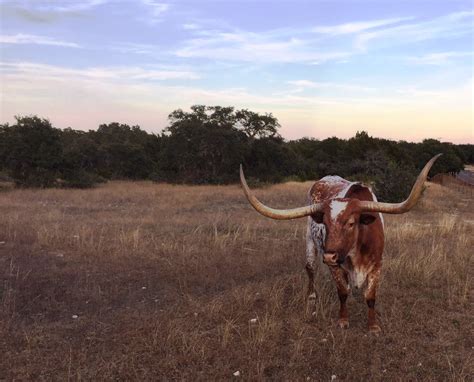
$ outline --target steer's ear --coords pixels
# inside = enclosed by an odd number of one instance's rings
[[[368,225],[374,222],[376,218],[374,215],[368,214],[361,214],[360,217],[360,223],[366,225]]]
[[[311,215],[314,221],[319,224],[322,224],[323,222],[324,213],[322,212],[317,212]]]

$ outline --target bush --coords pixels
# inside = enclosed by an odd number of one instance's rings
[[[455,145],[431,139],[418,143],[399,142],[375,138],[363,131],[348,140],[333,137],[322,140],[305,138],[287,142],[278,134],[279,122],[270,114],[260,114],[246,110],[236,110],[232,107],[194,105],[190,112],[175,110],[169,116],[169,125],[160,135],[150,134],[138,127],[116,122],[100,125],[97,131],[82,131],[69,128],[63,130],[55,129],[48,120],[34,116],[17,117],[14,125],[0,125],[0,170],[21,187],[66,187],[85,188],[108,179],[151,179],[158,182],[205,184],[236,183],[239,178],[239,164],[243,164],[247,177],[258,184],[295,180],[316,180],[326,175],[335,175],[371,184],[382,201],[400,201],[407,196],[418,173],[430,158],[440,152],[444,154],[431,169],[430,176],[440,172],[459,172],[474,156],[474,145]]]
[[[47,119],[42,119],[34,116],[32,117],[16,117],[16,124],[11,126],[7,125],[0,126],[0,155],[8,174],[13,180],[17,186],[24,187],[49,187],[54,186],[60,175],[60,170],[63,158],[62,153],[62,146],[60,140],[60,130],[53,128]]]

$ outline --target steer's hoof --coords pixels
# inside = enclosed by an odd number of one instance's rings
[[[375,324],[369,326],[369,333],[374,334],[379,334],[381,331],[381,327],[379,325]]]
[[[347,319],[339,319],[338,322],[338,327],[342,329],[348,329],[349,327],[349,320]]]

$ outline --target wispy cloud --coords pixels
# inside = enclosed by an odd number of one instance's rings
[[[24,1],[18,2],[25,7],[30,7],[34,9],[46,11],[67,12],[73,12],[86,10],[90,9],[106,3],[110,0],[92,0],[70,1],[50,1],[38,0],[33,2],[29,1]]]
[[[191,80],[198,79],[199,75],[191,71],[146,68],[136,67],[94,67],[81,69],[26,62],[11,63],[7,62],[0,62],[0,66],[6,83],[19,82],[23,83],[34,88],[36,82],[49,81],[66,86],[70,83],[91,85],[91,88],[109,88],[112,93],[122,88],[118,93],[126,94],[128,89],[141,89],[144,102],[148,94],[154,93],[154,97],[161,97],[166,96],[184,104],[204,102],[231,103],[242,104],[269,105],[276,107],[292,107],[331,105],[343,105],[347,104],[358,105],[393,104],[391,105],[409,104],[418,98],[429,103],[432,99],[426,99],[427,96],[453,99],[452,95],[458,88],[439,89],[435,88],[431,89],[416,87],[404,87],[397,89],[392,89],[391,93],[401,94],[411,98],[388,96],[384,95],[374,88],[353,84],[346,84],[327,82],[317,82],[306,80],[286,81],[290,85],[308,88],[318,88],[324,91],[319,95],[296,95],[289,93],[285,95],[278,91],[272,93],[264,92],[256,92],[245,87],[237,87],[222,89],[208,89],[185,85],[168,84],[162,81],[173,80]],[[363,95],[348,94],[346,90],[365,91]],[[339,94],[329,95],[333,89],[337,89]],[[463,84],[462,89],[467,88]]]
[[[199,24],[193,23],[186,23],[182,25],[183,29],[188,30],[196,30],[200,29],[200,28]]]
[[[439,40],[467,35],[474,33],[472,28],[474,12],[472,11],[464,12],[457,12],[435,18],[431,20],[394,26],[378,30],[360,33],[357,37],[355,45],[359,50],[366,50],[369,44],[380,43],[378,44],[393,45],[404,44],[435,39]]]
[[[327,91],[328,90],[344,91],[367,92],[372,92],[376,90],[376,88],[359,85],[353,84],[346,84],[330,82],[316,82],[308,80],[294,80],[292,81],[287,81],[287,83],[296,87],[295,91],[302,91],[306,89],[318,89]]]
[[[410,16],[378,19],[337,24],[330,26],[300,27],[289,27],[256,32],[237,28],[212,20],[192,19],[180,27],[193,37],[183,40],[177,41],[175,50],[165,51],[153,45],[134,44],[117,48],[132,53],[148,55],[154,57],[170,54],[180,59],[203,59],[213,61],[239,62],[256,64],[289,63],[322,64],[328,62],[347,62],[355,55],[365,54],[369,44],[407,44],[424,39],[445,38],[472,33],[472,12],[459,12],[428,20],[413,22],[415,18]],[[156,10],[156,14],[159,20],[163,13],[168,11],[169,5],[153,0],[142,0],[143,4]]]
[[[404,87],[396,90],[396,93],[403,97],[420,98],[429,99],[432,101],[436,99],[446,99],[451,95],[445,91],[437,90],[431,90],[421,89],[417,87]]]
[[[25,44],[46,45],[66,47],[75,48],[79,48],[80,46],[79,44],[56,39],[51,37],[34,35],[24,34],[16,34],[14,35],[0,35],[0,43],[9,44]]]
[[[153,56],[157,56],[162,55],[162,51],[156,46],[151,44],[135,43],[124,42],[122,43],[117,43],[109,45],[109,49],[123,53],[129,54],[133,54]]]
[[[312,32],[331,35],[338,35],[359,33],[368,30],[389,25],[395,24],[412,19],[412,17],[403,17],[401,18],[394,18],[366,21],[346,23],[336,25],[328,26],[318,26],[311,29]]]
[[[17,76],[25,76],[32,75],[38,78],[58,79],[60,80],[72,76],[86,80],[114,80],[123,82],[138,81],[158,81],[184,79],[191,80],[200,78],[195,72],[179,70],[159,69],[135,67],[93,67],[81,69],[68,68],[27,62],[11,63],[1,62],[0,66],[6,74]]]
[[[351,95],[341,89],[339,95],[329,97],[327,93],[302,95],[270,93],[246,87],[231,87],[215,89],[189,84],[181,85],[160,81],[164,79],[195,77],[192,73],[177,71],[141,68],[93,68],[77,69],[32,63],[2,63],[0,67],[2,71],[2,86],[6,95],[3,100],[3,115],[9,116],[34,113],[51,117],[56,126],[86,129],[95,128],[103,121],[119,120],[125,123],[138,124],[150,131],[156,132],[167,125],[166,117],[172,109],[188,107],[193,104],[207,104],[230,105],[262,112],[272,111],[282,124],[282,133],[287,138],[299,138],[304,135],[321,137],[335,135],[349,137],[361,129],[369,130],[372,134],[400,139],[399,126],[410,126],[410,132],[403,135],[405,139],[420,139],[435,134],[451,141],[467,141],[466,133],[470,127],[472,82],[461,87],[427,89],[420,87],[394,89],[390,94],[369,93],[361,96]],[[296,84],[306,86],[317,86],[322,84],[300,79]],[[456,126],[447,132],[446,125]],[[386,121],[382,128],[379,121]]]
[[[149,17],[145,19],[153,24],[156,23],[161,22],[163,19],[163,15],[169,10],[170,6],[170,4],[161,2],[162,1],[150,0],[141,0],[143,4],[147,7],[147,12],[149,12]]]
[[[341,59],[350,55],[350,52],[344,51],[320,51],[308,41],[303,39],[284,36],[277,36],[274,32],[258,33],[243,31],[236,31],[226,32],[212,31],[212,33],[206,33],[201,31],[199,37],[191,39],[185,42],[184,46],[175,51],[176,56],[184,58],[204,58],[218,60],[240,61],[260,63],[286,63],[297,62],[318,63],[336,59]]]
[[[410,63],[421,65],[444,65],[452,63],[460,59],[471,58],[474,56],[474,52],[442,52],[432,53],[420,56],[415,56],[407,57],[406,60]]]
[[[38,23],[48,23],[53,22],[63,17],[76,16],[106,3],[111,0],[93,0],[71,1],[65,1],[37,0],[33,1],[23,0],[18,0],[16,1],[9,1],[0,4],[2,10],[5,14],[14,15],[19,17],[26,21]]]
[[[335,60],[339,61],[346,60],[352,55],[364,53],[369,43],[380,42],[391,44],[402,44],[434,38],[445,38],[472,33],[472,12],[458,12],[426,21],[412,22],[415,18],[411,16],[386,18],[363,21],[357,21],[326,26],[283,28],[279,29],[255,32],[238,29],[230,27],[222,29],[207,29],[199,23],[184,24],[182,28],[194,33],[194,37],[184,42],[175,52],[178,57],[187,58],[204,58],[216,60],[225,60],[264,63],[309,63],[318,64]],[[338,49],[331,48],[331,40]]]

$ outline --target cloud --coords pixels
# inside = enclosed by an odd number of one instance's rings
[[[239,29],[222,23],[218,24],[215,20],[191,20],[180,25],[191,37],[177,42],[170,54],[180,59],[200,59],[212,61],[250,63],[257,65],[279,63],[287,63],[322,64],[328,62],[347,63],[351,57],[365,53],[370,43],[389,44],[404,44],[423,39],[440,37],[445,38],[472,33],[472,29],[468,19],[473,17],[471,12],[459,12],[426,21],[412,22],[413,17],[396,17],[346,23],[328,26],[282,28],[257,32]],[[136,47],[130,46],[131,52],[157,56],[157,47],[147,46]],[[157,7],[159,16],[169,8],[165,5],[151,0],[141,0],[147,4],[151,3]],[[158,54],[163,56],[163,50],[159,50]]]
[[[187,24],[183,24],[182,26],[184,30],[196,30],[200,29],[200,28],[199,24],[193,23],[185,23]]]
[[[57,46],[75,48],[80,48],[80,45],[75,43],[59,40],[50,37],[34,35],[22,34],[17,34],[15,35],[0,35],[0,43],[9,44],[23,44],[46,45]]]
[[[146,20],[153,24],[156,23],[161,22],[163,18],[163,14],[167,12],[169,10],[170,6],[169,4],[154,0],[141,0],[143,5],[145,5],[150,13],[148,16],[149,16]]]
[[[316,82],[308,80],[294,80],[292,81],[287,81],[287,83],[296,87],[295,91],[302,91],[306,89],[334,90],[339,91],[371,92],[377,90],[372,87],[350,84],[345,84],[329,82]]]
[[[225,89],[209,89],[190,86],[167,84],[162,81],[175,80],[192,80],[200,78],[197,74],[191,71],[134,67],[95,67],[80,69],[25,62],[13,63],[1,62],[0,66],[2,70],[5,83],[25,83],[25,91],[41,82],[63,86],[74,85],[79,86],[85,85],[102,90],[106,89],[117,97],[125,97],[130,90],[142,92],[142,101],[146,102],[149,95],[153,94],[153,98],[158,99],[164,97],[163,102],[173,100],[184,104],[196,102],[236,104],[241,105],[256,105],[260,107],[264,105],[270,105],[274,107],[292,107],[331,105],[392,105],[409,104],[416,101],[432,102],[426,97],[433,97],[453,100],[458,88],[440,89],[430,89],[413,87],[394,89],[389,94],[399,93],[402,97],[382,95],[377,89],[358,85],[323,82],[317,82],[306,80],[287,81],[288,84],[301,87],[322,89],[326,92],[321,95],[295,95],[284,91],[262,92],[256,92],[243,87],[237,87]],[[362,96],[348,94],[346,90],[365,91]],[[338,89],[338,94],[329,96],[327,90]],[[464,83],[461,89],[467,89]],[[56,90],[56,85],[50,88]]]
[[[348,57],[352,53],[345,51],[320,51],[308,41],[304,39],[284,36],[278,36],[275,32],[257,33],[242,31],[233,31],[229,32],[213,31],[208,33],[201,31],[199,36],[186,41],[183,46],[175,51],[175,55],[182,58],[203,58],[215,60],[222,60],[252,62],[257,63],[292,63],[296,62],[319,63]]]
[[[157,132],[167,125],[166,117],[173,109],[189,107],[194,104],[231,105],[240,108],[249,108],[258,112],[273,112],[282,124],[282,134],[288,138],[299,138],[306,135],[321,137],[336,135],[343,137],[353,136],[357,130],[368,130],[375,135],[397,139],[417,140],[431,136],[439,136],[448,141],[467,141],[472,127],[472,81],[461,86],[449,88],[430,88],[416,87],[385,90],[386,94],[379,92],[351,95],[341,87],[339,93],[329,97],[325,91],[320,95],[298,95],[276,91],[268,92],[256,89],[239,87],[222,89],[204,88],[184,81],[185,86],[163,80],[192,79],[197,75],[191,72],[158,68],[92,68],[78,69],[33,63],[2,63],[2,114],[5,118],[25,114],[36,114],[47,117],[58,127],[71,127],[85,129],[96,128],[99,123],[115,120],[131,124],[138,124],[149,131]],[[305,80],[298,80],[293,85],[330,87],[338,84],[321,83]]]
[[[37,23],[50,23],[56,20],[58,17],[57,13],[32,11],[27,9],[19,8],[12,9],[6,8],[5,13],[11,13],[19,17],[25,21]]]
[[[51,23],[63,17],[80,15],[88,11],[101,5],[105,4],[110,0],[93,0],[71,1],[63,1],[41,0],[30,1],[26,0],[17,0],[17,1],[0,4],[3,9],[1,10],[7,14],[15,15],[26,21],[40,23]]]
[[[359,34],[356,39],[355,46],[358,49],[363,51],[367,49],[369,44],[393,45],[402,44],[407,44],[434,39],[440,40],[449,38],[472,35],[473,31],[472,27],[474,12],[459,12],[448,14],[431,20],[394,26],[378,30],[365,32]]]
[[[135,54],[152,56],[156,58],[164,56],[161,48],[160,50],[158,45],[135,43],[124,42],[122,43],[110,44],[109,49],[123,53],[130,53]]]
[[[47,11],[64,12],[72,12],[88,10],[104,4],[108,2],[108,0],[92,0],[70,1],[43,1],[39,1],[31,2],[23,2],[23,4],[27,5],[35,9]]]
[[[299,63],[318,64],[330,61],[347,62],[348,58],[356,54],[364,53],[369,43],[378,42],[390,44],[402,44],[437,37],[444,38],[472,33],[472,27],[469,22],[472,17],[472,12],[459,12],[426,21],[410,22],[415,18],[410,16],[351,22],[328,26],[317,26],[309,28],[284,28],[264,31],[257,33],[229,27],[218,29],[206,29],[199,24],[194,23],[184,24],[183,28],[193,33],[193,38],[186,40],[175,52],[176,56],[183,58],[202,58],[212,60],[221,60],[263,63]]]
[[[421,65],[437,65],[439,66],[448,64],[453,62],[453,61],[465,58],[473,58],[474,52],[438,52],[436,53],[432,53],[420,56],[415,56],[407,57],[406,60],[410,63]]]
[[[376,20],[359,22],[354,22],[341,24],[330,26],[321,26],[315,27],[311,29],[312,32],[317,33],[332,35],[352,34],[361,32],[379,27],[385,26],[402,22],[408,20],[412,19],[412,17],[404,17],[402,18],[393,18]]]
[[[28,62],[13,63],[1,62],[0,66],[5,74],[10,76],[23,77],[31,76],[31,78],[56,80],[61,80],[73,77],[77,79],[96,81],[96,80],[126,82],[133,82],[175,80],[183,80],[181,79],[192,80],[200,78],[195,72],[180,70],[158,69],[150,69],[138,67],[93,67],[82,69],[75,69]]]
[[[28,9],[36,11],[53,12],[73,12],[87,10],[94,8],[100,5],[106,4],[109,0],[85,0],[77,1],[37,0],[33,1],[25,0],[19,0],[12,2],[7,2],[6,5],[9,6],[14,6],[20,9]]]

